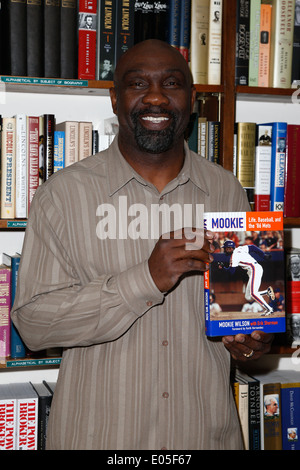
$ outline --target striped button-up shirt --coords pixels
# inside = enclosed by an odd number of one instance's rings
[[[54,347],[63,347],[64,351],[50,416],[47,443],[48,449],[239,449],[242,445],[239,424],[230,385],[230,356],[221,341],[208,339],[205,334],[203,274],[187,275],[171,292],[161,293],[152,280],[147,261],[157,240],[160,207],[189,207],[196,208],[203,204],[205,211],[236,211],[249,209],[245,193],[231,173],[195,154],[185,147],[185,160],[181,173],[160,192],[137,174],[121,155],[116,139],[109,149],[58,172],[38,189],[32,203],[23,248],[17,292],[12,317],[29,349],[38,350]]]

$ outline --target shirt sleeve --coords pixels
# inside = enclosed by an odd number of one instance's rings
[[[68,251],[64,218],[60,212],[47,197],[44,191],[40,191],[31,206],[30,215],[26,231],[18,277],[17,293],[11,315],[14,323],[27,346],[32,350],[39,350],[51,347],[65,347],[86,346],[114,340],[123,334],[144,314],[152,307],[163,302],[165,296],[157,289],[150,274],[147,260],[117,275],[106,273],[87,282],[80,280]]]

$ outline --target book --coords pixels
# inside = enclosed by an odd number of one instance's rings
[[[207,78],[208,64],[208,35],[209,13],[209,0],[191,0],[191,33],[190,46],[190,66],[193,77],[195,83],[200,84],[207,84],[208,76]]]
[[[116,2],[114,3],[108,0],[102,0],[100,5],[99,16],[99,27],[98,50],[98,74],[99,80],[104,80],[109,81],[113,80],[113,76],[116,64],[116,29],[117,7]]]
[[[117,5],[117,11],[116,28],[117,32],[116,37],[116,43],[115,47],[116,55],[116,64],[120,58],[127,50],[133,46],[134,42],[134,3],[127,0],[118,0]]]
[[[45,155],[45,141],[44,130],[45,132],[44,125],[44,115],[40,115],[39,118],[39,185],[41,185],[44,181],[44,175]]]
[[[28,162],[27,169],[28,185],[27,208],[27,214],[29,214],[31,203],[36,190],[39,185],[39,116],[27,116],[27,156]]]
[[[78,17],[77,4],[77,0],[61,0],[60,23],[60,35],[61,39],[60,52],[60,78],[77,78],[77,51],[78,53],[77,44],[77,21]]]
[[[270,0],[272,4],[271,44],[270,59],[270,76],[269,87],[287,88],[291,87],[292,60],[295,6],[295,0]]]
[[[7,0],[3,3],[2,1],[3,23],[4,34],[6,45],[3,51],[4,73],[8,75],[17,76],[27,76],[27,62],[26,13],[26,0]]]
[[[296,125],[288,124],[287,127],[286,154],[285,172],[284,195],[284,217],[300,217],[300,189],[298,180],[300,175],[300,125]]]
[[[14,302],[17,284],[18,271],[20,263],[21,254],[10,255],[4,252],[2,256],[3,260],[3,264],[11,268],[11,298],[10,309],[11,311]],[[10,328],[10,357],[14,359],[17,358],[21,358],[25,357],[26,353],[26,349],[24,344],[16,328],[11,321]]]
[[[220,147],[220,122],[218,121],[207,121],[207,128],[206,151],[206,158],[211,161],[215,163],[219,163]]]
[[[54,142],[55,120],[55,115],[51,114],[44,114],[43,117],[43,121],[44,129],[43,133],[44,139],[44,149],[43,172],[43,180],[46,181],[53,174],[54,156]]]
[[[209,23],[208,50],[208,84],[213,85],[220,85],[221,81],[221,61],[222,39],[222,22],[223,0],[210,0],[209,17]]]
[[[24,114],[18,114],[15,116],[16,122],[16,169],[15,173],[16,183],[15,206],[15,218],[27,218],[27,116]]]
[[[235,380],[237,384],[237,392],[238,396],[236,401],[240,423],[243,441],[244,446],[244,450],[249,450],[249,390],[248,383],[236,372],[235,376]]]
[[[44,61],[43,38],[43,6],[41,0],[27,0],[27,29],[27,76],[32,77],[44,77]]]
[[[179,49],[180,25],[180,6],[181,4],[180,0],[169,0],[168,5],[167,25],[166,40],[172,47]],[[135,30],[135,42],[137,42],[137,38],[136,29]],[[139,25],[138,20],[137,11],[136,13],[137,25]],[[136,6],[139,2],[136,2]]]
[[[260,405],[260,385],[258,380],[245,372],[238,369],[237,373],[241,380],[243,380],[248,386],[248,418],[249,450],[260,450],[261,446],[261,428]]]
[[[34,390],[30,383],[10,383],[11,391],[11,395],[17,402],[17,419],[16,442],[16,450],[37,450],[38,424],[38,395]]]
[[[79,131],[78,129],[79,135],[79,136],[78,159],[81,160],[91,155],[92,155],[92,134],[93,126],[92,122],[79,122]]]
[[[153,37],[153,31],[154,9],[154,0],[149,0],[143,2],[135,1],[134,22],[135,26],[134,31],[134,43],[137,43]]]
[[[271,168],[272,144],[272,126],[258,124],[256,127],[256,141],[255,164],[255,179],[254,202],[254,207],[255,211],[270,211],[270,190]]]
[[[8,450],[15,450],[16,444],[16,401],[11,395],[10,384],[1,384],[0,387],[0,451]]]
[[[268,87],[269,85],[270,54],[271,25],[272,11],[272,5],[262,3],[260,13],[260,32],[259,55],[259,67],[258,82],[258,86],[263,87]]]
[[[99,131],[97,129],[93,129],[92,134],[92,154],[95,155],[99,150]]]
[[[188,63],[189,63],[190,38],[190,33],[191,11],[191,0],[181,0],[180,23],[179,46],[180,52]]]
[[[292,84],[300,80],[300,0],[296,0],[295,5],[294,31],[293,36],[293,45],[292,66],[292,76],[291,78]]]
[[[205,117],[201,117],[201,115],[198,119],[198,151],[199,155],[205,158],[206,158],[207,152],[207,126],[208,128],[207,122],[207,118]]]
[[[272,333],[285,331],[285,310],[277,301],[277,297],[282,296],[284,301],[284,262],[283,239],[283,214],[278,212],[231,212],[227,213],[204,213],[204,228],[215,233],[215,251],[213,255],[213,261],[204,276],[205,288],[205,315],[206,335],[211,336],[218,336],[242,333],[249,334],[255,330],[267,331]],[[210,312],[210,296],[212,292],[221,308],[219,313],[215,314]],[[247,311],[243,308],[248,303],[259,308],[252,308]],[[270,236],[276,232],[276,236]],[[275,247],[271,245],[271,241]]]
[[[60,0],[45,0],[44,3],[44,22],[43,26],[44,36],[44,73],[45,77],[54,78],[60,78]]]
[[[256,147],[255,143],[256,129],[256,123],[250,122],[237,122],[237,137],[236,160],[236,175],[242,185],[246,191],[248,195],[249,202],[252,202],[252,192],[254,192],[255,182],[255,157]]]
[[[1,149],[1,219],[15,219],[15,176],[16,142],[16,122],[15,118],[3,117],[2,122]]]
[[[282,450],[300,450],[299,429],[300,431],[300,379],[298,371],[283,371],[284,380],[281,384],[281,397],[282,419]]]
[[[168,10],[168,0],[163,1],[154,1],[153,13],[152,28],[152,34],[153,38],[161,40],[166,42],[167,32]]]
[[[63,131],[65,135],[65,167],[66,167],[78,161],[78,154],[79,132],[79,123],[76,121],[64,121],[64,122],[56,124],[56,131]]]
[[[248,84],[250,86],[258,86],[259,60],[259,53],[260,31],[260,18],[261,0],[250,0],[250,32],[249,55],[249,61]]]
[[[64,168],[65,164],[65,132],[63,131],[54,131],[54,156],[53,169],[53,173],[54,173],[63,168]]]
[[[235,85],[248,85],[249,63],[250,34],[250,0],[237,0],[236,23],[236,48],[235,71]]]
[[[270,190],[270,211],[284,211],[284,194],[285,172],[286,150],[287,124],[286,122],[275,122],[267,124],[272,126],[272,148],[271,167]]]
[[[51,405],[52,403],[53,393],[49,389],[44,383],[31,383],[32,386],[38,397],[38,435],[37,450],[46,450],[46,443],[48,422],[50,414]]]
[[[10,317],[11,293],[11,268],[3,264],[0,267],[0,359],[7,358],[10,354],[10,324],[11,326]]]
[[[286,301],[287,321],[287,334],[288,344],[294,347],[300,344],[300,249],[294,248],[290,248],[285,251],[286,267],[285,275],[286,289]]]
[[[78,78],[81,79],[94,80],[96,77],[96,49],[97,27],[97,0],[80,0],[78,10]]]

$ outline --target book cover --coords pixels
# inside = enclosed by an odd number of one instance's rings
[[[127,50],[133,46],[134,42],[134,3],[127,0],[119,0],[117,3],[117,19],[116,28],[117,32],[116,37],[116,64],[119,59]]]
[[[179,49],[180,26],[180,7],[181,3],[180,0],[169,0],[168,5],[167,26],[167,30],[166,41],[172,46]],[[138,3],[140,2],[135,2]]]
[[[249,63],[248,86],[258,86],[259,59],[259,53],[260,31],[260,16],[261,0],[250,0],[250,32],[249,55]]]
[[[11,293],[11,268],[3,264],[0,267],[0,360],[4,358],[9,357],[10,353],[10,324],[11,326],[10,317]]]
[[[204,276],[205,288],[205,298],[206,332],[207,336],[218,336],[242,333],[249,334],[253,331],[258,330],[275,333],[285,331],[284,286],[283,216],[281,212],[236,212],[232,213],[204,213],[204,224],[205,228],[215,233],[215,251],[213,255],[213,261]],[[214,300],[220,307],[216,313],[211,305]]]
[[[60,31],[61,40],[60,49],[60,78],[77,78],[77,38],[77,20],[78,16],[77,5],[77,0],[61,0],[60,23],[61,24]]]
[[[255,165],[255,180],[254,203],[254,207],[255,211],[270,211],[270,190],[271,168],[272,144],[272,126],[258,124],[256,127],[256,142]]]
[[[15,118],[3,117],[2,124],[1,147],[1,219],[15,219],[15,175],[16,141],[16,122]]]
[[[28,185],[27,210],[28,214],[29,213],[32,200],[36,190],[39,185],[39,116],[27,116],[27,151],[28,165],[27,169]]]
[[[190,39],[190,34],[191,12],[191,0],[181,0],[180,25],[179,46],[179,50],[187,62],[189,62]]]
[[[56,131],[58,130],[54,131],[54,158],[53,171],[54,173],[63,168],[64,168],[65,164],[65,132],[63,131]]]
[[[46,450],[46,443],[48,422],[50,414],[51,406],[52,402],[53,394],[46,386],[44,383],[31,383],[34,390],[38,396],[38,435],[37,450]]]
[[[44,73],[45,77],[54,78],[60,78],[60,6],[61,0],[44,0],[44,22],[43,26],[44,36]]]
[[[17,400],[17,422],[16,445],[16,450],[37,450],[38,424],[38,396],[34,390],[30,383],[11,383],[11,389],[12,397]]]
[[[267,124],[272,125],[272,149],[271,168],[270,191],[270,210],[275,211],[284,211],[284,193],[285,173],[286,151],[287,123],[285,122],[276,122]]]
[[[222,18],[223,0],[210,0],[209,19],[209,26],[208,49],[208,84],[213,85],[221,85],[221,63],[222,41]]]
[[[300,78],[300,0],[296,0],[295,5],[294,31],[293,38],[293,44],[292,67],[292,83],[294,83],[297,79],[299,82]]]
[[[249,61],[250,35],[250,0],[237,0],[236,25],[236,49],[235,72],[235,85],[248,85]]]
[[[98,53],[99,80],[104,80],[109,81],[113,80],[113,76],[116,64],[116,56],[115,52],[116,48],[116,26],[117,4],[108,0],[101,1],[99,17],[99,37],[98,42],[99,46]]]
[[[1,384],[0,387],[0,451],[8,450],[15,450],[16,444],[16,400],[11,397],[10,385],[6,384]]]
[[[256,129],[256,123],[250,122],[237,122],[237,139],[236,162],[236,175],[244,189],[247,191],[249,202],[252,203],[252,193],[254,192],[255,180],[255,151],[256,147],[255,143]]]
[[[282,419],[282,450],[300,450],[300,438],[299,434],[300,430],[300,381],[299,372],[294,371],[291,373],[283,371],[283,374],[289,375],[289,378],[285,377],[286,383],[281,383],[281,397]]]
[[[15,212],[15,218],[27,218],[27,116],[24,114],[19,114],[15,116],[16,122],[16,189]]]
[[[270,77],[269,86],[281,88],[291,88],[292,59],[295,6],[295,0],[272,0],[272,14],[271,37],[270,68]]]
[[[27,14],[27,76],[34,77],[44,77],[44,62],[43,39],[43,5],[41,0],[27,0],[27,8],[26,6]]]
[[[191,0],[191,33],[190,48],[190,66],[193,77],[196,84],[207,84],[208,76],[207,78],[208,64],[208,39],[209,5],[209,0]]]
[[[2,3],[4,36],[6,44],[6,46],[3,50],[4,73],[8,75],[17,76],[27,76],[27,61],[26,14],[26,0],[7,0]]]
[[[81,160],[91,155],[92,155],[92,134],[93,126],[92,122],[79,122],[79,140],[78,159]]]
[[[271,27],[272,10],[272,6],[265,4],[261,4],[260,17],[260,32],[259,55],[259,67],[258,82],[258,86],[263,87],[268,87],[269,85],[270,54]]]
[[[294,248],[290,248],[285,251],[286,267],[285,275],[286,285],[286,300],[287,322],[287,330],[288,344],[294,347],[300,344],[300,249]]]
[[[270,382],[270,384],[266,378],[267,383],[262,383],[262,407],[263,419],[264,441],[264,450],[282,450],[282,420],[281,397],[281,380],[278,376],[274,382]]]
[[[78,78],[81,79],[94,80],[96,77],[96,48],[97,26],[97,0],[80,0],[78,10]]]
[[[300,187],[299,183],[300,173],[300,125],[294,125],[288,124],[287,129],[287,137],[285,173],[284,196],[284,217],[300,217]]]
[[[43,180],[46,181],[53,174],[54,154],[54,142],[55,120],[55,115],[51,114],[43,114],[44,132],[43,131],[44,139],[44,150],[43,173]]]
[[[78,161],[78,155],[79,149],[78,151],[79,141],[79,123],[76,121],[64,121],[64,122],[56,124],[56,130],[65,132],[65,167],[66,167]]]

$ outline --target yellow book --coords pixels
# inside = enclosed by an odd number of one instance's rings
[[[191,5],[191,30],[190,53],[190,66],[193,77],[196,84],[208,84],[208,79],[207,75],[208,69],[208,36],[209,8],[210,0],[192,0]]]

